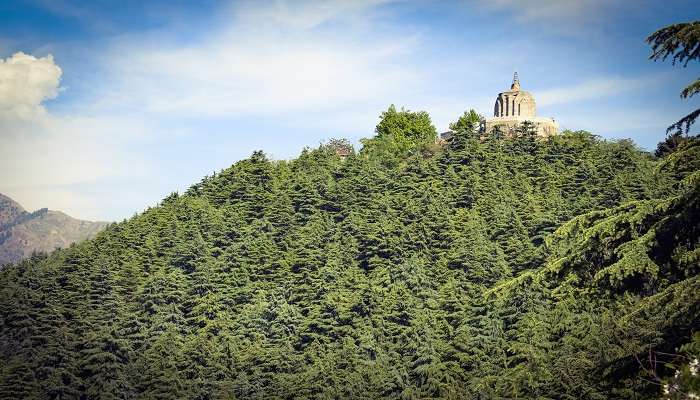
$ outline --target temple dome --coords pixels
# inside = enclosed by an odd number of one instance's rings
[[[535,127],[537,135],[541,137],[546,137],[557,134],[559,128],[557,122],[551,118],[539,117],[536,114],[536,105],[535,100],[532,94],[521,89],[517,71],[514,75],[510,90],[498,94],[494,107],[494,117],[485,120],[482,130],[487,134],[497,130],[507,135],[513,135],[522,124],[527,121],[531,122]]]
[[[494,108],[494,117],[509,117],[513,116],[532,117],[536,117],[536,105],[535,100],[531,93],[521,90],[518,76],[516,71],[510,91],[506,91],[498,94]]]

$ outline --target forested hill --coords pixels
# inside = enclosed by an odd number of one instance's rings
[[[431,145],[435,133],[409,132],[387,120],[386,112],[375,138],[363,141],[363,149],[343,159],[336,154],[338,142],[303,151],[296,160],[271,162],[261,151],[126,221],[111,225],[93,240],[0,270],[0,398],[174,399],[265,398],[445,398],[640,399],[661,397],[663,385],[689,377],[687,363],[700,352],[698,329],[700,307],[698,259],[700,145],[690,140],[660,160],[627,141],[606,141],[585,132],[569,132],[541,141],[525,130],[516,138],[489,137],[481,140],[468,128],[458,129],[446,146]]]

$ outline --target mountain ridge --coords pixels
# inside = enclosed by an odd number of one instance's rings
[[[59,248],[65,248],[76,242],[94,237],[100,231],[107,226],[108,222],[92,221],[87,221],[74,218],[60,211],[50,210],[43,208],[29,213],[18,203],[7,196],[0,193],[0,267],[7,264],[15,263],[37,252],[47,253]]]
[[[26,213],[26,210],[18,203],[9,197],[0,193],[0,227],[4,226],[12,222],[21,216]]]

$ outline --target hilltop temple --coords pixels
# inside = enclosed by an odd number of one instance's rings
[[[497,126],[504,135],[512,135],[517,128],[525,121],[533,122],[538,136],[543,137],[547,137],[557,134],[559,129],[558,124],[553,118],[541,117],[536,116],[536,105],[535,100],[531,93],[521,90],[520,84],[517,71],[514,76],[510,90],[498,94],[494,108],[494,117],[486,119],[482,127],[484,133],[491,134]]]

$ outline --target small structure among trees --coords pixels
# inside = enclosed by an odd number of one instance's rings
[[[344,160],[350,155],[354,153],[354,149],[350,142],[346,139],[332,138],[326,145],[326,147],[333,150],[337,156]]]

